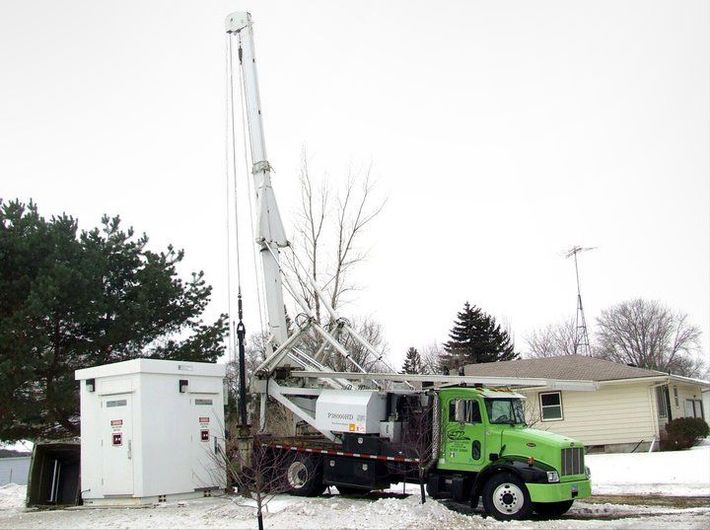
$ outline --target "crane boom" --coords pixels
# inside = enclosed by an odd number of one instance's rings
[[[289,246],[271,183],[271,167],[267,157],[257,75],[251,16],[246,11],[229,14],[226,20],[226,30],[229,36],[236,36],[238,41],[238,53],[243,79],[245,102],[245,110],[248,126],[253,176],[256,194],[257,219],[256,226],[256,242],[259,246],[263,269],[268,322],[271,337],[269,341],[272,351],[285,342],[288,336],[285,314],[282,281],[279,259],[279,248]]]

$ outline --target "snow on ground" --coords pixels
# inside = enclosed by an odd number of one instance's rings
[[[700,445],[685,451],[642,453],[595,454],[586,456],[586,465],[590,468],[592,476],[593,494],[602,495],[614,494],[639,495],[706,496],[710,495],[710,445]]]
[[[400,498],[347,498],[336,494],[311,499],[278,495],[270,504],[269,513],[265,518],[265,528],[314,529],[336,528],[351,529],[447,528],[520,529],[597,528],[601,529],[624,528],[679,528],[706,529],[710,520],[710,507],[684,509],[577,502],[565,518],[558,520],[535,520],[503,523],[484,517],[482,513],[465,510],[461,513],[447,508],[442,503],[429,499],[423,506],[416,495]],[[108,529],[115,528],[176,529],[180,528],[211,529],[224,528],[235,529],[256,528],[255,510],[236,497],[220,497],[162,504],[148,508],[74,509],[47,511],[24,511],[0,509],[0,528],[25,529],[45,528],[68,529]]]
[[[3,513],[4,514],[12,512],[21,511],[24,507],[26,489],[26,485],[19,485],[12,483],[6,485],[0,486],[0,519]]]
[[[577,501],[567,515],[558,520],[533,519],[528,521],[502,523],[485,517],[481,511],[428,499],[424,505],[419,504],[419,486],[408,484],[405,489],[407,497],[402,497],[403,485],[395,485],[385,492],[364,498],[342,497],[332,488],[333,494],[315,498],[306,498],[281,495],[271,500],[265,520],[265,528],[287,528],[291,529],[322,528],[364,529],[429,528],[533,529],[584,528],[606,529],[619,528],[680,528],[705,529],[710,527],[710,502],[701,508],[681,508],[603,503]],[[163,503],[145,508],[80,508],[46,511],[24,509],[25,486],[10,484],[0,488],[0,529],[48,528],[67,529],[142,528],[153,529],[204,528],[208,529],[225,528],[235,529],[256,528],[254,503],[235,496],[214,497],[187,501]],[[669,495],[710,495],[710,446],[669,453],[589,455],[588,461],[591,468],[595,493],[636,495],[654,492]]]

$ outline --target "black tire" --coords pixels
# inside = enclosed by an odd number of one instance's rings
[[[297,496],[307,496],[309,497],[321,495],[325,489],[322,479],[322,466],[320,460],[309,455],[303,455],[297,454],[295,459],[286,464],[284,472],[285,474],[285,480],[289,487],[288,493]]]
[[[561,516],[569,510],[573,504],[573,500],[547,503],[534,503],[533,506],[536,513],[543,517],[556,518]]]
[[[363,496],[368,494],[371,490],[368,488],[362,488],[351,486],[336,486],[339,493],[343,496]]]
[[[482,494],[484,508],[487,514],[501,521],[525,519],[532,513],[533,507],[529,493],[523,481],[511,473],[498,473],[489,478],[484,486]]]

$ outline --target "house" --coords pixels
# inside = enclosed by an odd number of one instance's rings
[[[581,440],[590,451],[620,452],[649,450],[657,447],[660,432],[669,420],[688,416],[701,417],[708,421],[710,412],[702,403],[710,391],[710,382],[698,380],[616,363],[601,359],[579,355],[562,356],[465,365],[464,375],[540,378],[561,382],[551,387],[522,389],[521,393],[527,397],[526,412],[528,422],[538,429],[548,430]],[[575,381],[592,381],[594,390],[581,391],[569,384]]]

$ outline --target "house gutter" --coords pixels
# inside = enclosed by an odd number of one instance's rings
[[[630,383],[637,382],[653,382],[657,381],[661,384],[667,384],[669,381],[671,376],[667,375],[661,375],[657,376],[643,377],[634,378],[620,379],[600,381],[598,383],[602,386],[608,386],[618,384]]]
[[[599,382],[588,380],[560,380],[548,379],[544,387],[535,386],[521,387],[519,391],[534,390],[556,390],[579,391],[596,391],[599,387]]]

